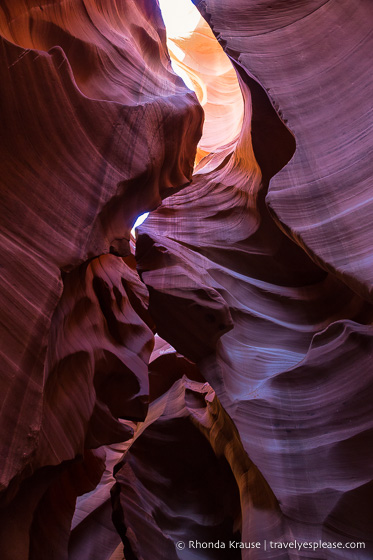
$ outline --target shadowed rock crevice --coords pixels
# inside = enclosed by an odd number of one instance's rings
[[[271,518],[273,533],[280,537],[283,533],[283,525],[277,503],[264,479],[245,453],[234,425],[207,384],[196,383],[184,377],[171,387],[169,391],[152,403],[148,419],[135,436],[135,441],[115,470],[116,485],[112,488],[113,519],[125,545],[123,549],[135,558],[148,558],[156,545],[159,559],[196,557],[214,559],[224,557],[231,559],[241,558],[241,549],[228,546],[229,541],[253,541],[262,539],[262,523]],[[188,541],[197,542],[223,543],[222,548],[212,547],[194,550]],[[187,543],[184,553],[174,545],[177,540]],[[157,359],[154,363],[154,368],[160,367]],[[199,457],[198,466],[194,459],[195,455]]]

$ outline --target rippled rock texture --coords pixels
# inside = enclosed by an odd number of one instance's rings
[[[372,11],[369,1],[258,2],[211,0],[195,2],[235,67],[243,98],[232,104],[217,103],[218,94],[234,90],[225,58],[213,79],[206,51],[202,62],[196,62],[201,37],[213,38],[202,20],[193,36],[177,46],[192,49],[184,65],[206,95],[205,109],[230,122],[227,127],[208,119],[208,133],[200,148],[204,157],[192,173],[204,116],[196,98],[172,72],[161,14],[155,1],[107,0],[60,1],[4,0],[0,6],[1,194],[2,200],[1,367],[0,556],[6,560],[120,560],[125,560],[214,559],[368,559],[372,558],[373,360],[371,154],[372,138],[370,53],[372,49]],[[286,551],[282,550],[179,550],[176,541],[209,541],[365,541],[365,550]],[[137,215],[154,209],[138,233],[135,261],[130,245],[130,230]],[[216,46],[210,50],[212,59],[222,56]]]
[[[147,312],[147,290],[138,278],[130,252],[130,228],[138,215],[157,206],[169,191],[187,183],[191,177],[197,143],[201,134],[202,111],[195,97],[172,71],[165,43],[165,31],[157,4],[150,2],[41,2],[3,1],[0,8],[1,185],[2,315],[1,440],[0,472],[2,515],[1,558],[65,558],[76,495],[95,487],[105,467],[103,452],[95,449],[130,438],[132,431],[120,419],[145,419],[149,394],[147,365],[153,345],[154,326]],[[55,509],[53,529],[49,523]]]
[[[141,226],[137,249],[140,272],[150,292],[150,310],[161,336],[167,339],[177,350],[196,363],[238,428],[244,448],[277,497],[286,527],[287,540],[355,541],[361,539],[371,548],[371,522],[372,407],[371,400],[373,366],[371,289],[373,276],[370,180],[372,165],[368,154],[372,139],[369,100],[364,96],[371,82],[366,48],[371,38],[371,11],[364,1],[352,10],[348,3],[315,3],[302,10],[297,3],[207,2],[198,5],[237,69],[245,101],[244,123],[236,148],[224,161],[214,155],[200,162],[191,185],[169,199]],[[351,558],[351,552],[328,551],[315,557]],[[357,558],[369,558],[373,551],[359,551]],[[351,89],[355,74],[358,91]],[[298,556],[308,558],[310,553],[303,551]],[[270,524],[265,534],[271,539]]]

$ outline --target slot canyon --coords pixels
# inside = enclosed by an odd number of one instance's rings
[[[1,217],[0,538],[0,560],[373,560],[373,69],[373,3],[365,0],[185,0],[183,9],[195,15],[190,30],[167,33],[159,0],[0,0],[0,146]],[[178,24],[188,19],[174,1]],[[134,230],[135,220],[146,213],[148,218]]]

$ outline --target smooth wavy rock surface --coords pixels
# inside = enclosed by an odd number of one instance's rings
[[[114,522],[123,539],[125,558],[151,558],[156,549],[157,558],[167,560],[189,557],[190,552],[180,552],[174,541],[185,543],[190,541],[226,543],[227,550],[209,550],[208,558],[224,557],[230,560],[241,558],[241,549],[228,548],[228,541],[262,541],[265,528],[270,524],[274,536],[280,539],[284,533],[284,525],[275,497],[261,475],[245,453],[234,425],[223,409],[208,383],[193,381],[184,375],[151,405],[147,419],[144,424],[140,425],[133,442],[117,469],[115,476],[117,482],[112,491],[114,507]],[[206,558],[206,550],[192,550],[193,558]],[[246,550],[242,558],[252,557]]]
[[[323,538],[327,534],[331,540],[340,540],[340,526],[345,540],[370,539],[370,533],[355,524],[352,504],[358,501],[355,492],[371,481],[370,464],[372,421],[370,393],[372,389],[372,347],[371,307],[336,278],[316,267],[300,249],[278,230],[263,206],[251,208],[251,194],[245,191],[245,174],[238,186],[238,168],[224,175],[220,171],[199,176],[191,186],[171,198],[143,224],[137,246],[140,269],[150,294],[150,310],[159,331],[177,350],[198,363],[204,377],[215,389],[222,404],[237,426],[245,449],[271,487],[289,524],[288,541],[297,538]],[[371,520],[370,505],[361,503],[365,516]],[[196,224],[209,224],[200,238]],[[271,538],[271,528],[268,524],[266,537]]]
[[[133,432],[117,418],[145,418],[148,395],[147,365],[153,345],[152,323],[146,312],[146,290],[131,267],[130,246],[130,230],[138,214],[156,207],[167,194],[190,180],[202,123],[202,110],[195,97],[172,71],[166,47],[164,26],[157,5],[150,2],[62,1],[5,0],[0,7],[0,97],[1,109],[0,150],[2,279],[1,284],[1,432],[0,479],[2,498],[1,558],[66,558],[69,529],[79,485],[71,489],[69,507],[61,507],[55,523],[64,528],[59,538],[45,527],[53,496],[63,494],[63,481],[88,450],[127,439]],[[102,460],[95,470],[96,485],[105,466]]]
[[[244,108],[243,98],[236,73],[229,59],[215,38],[208,24],[204,19],[200,18],[194,30],[190,34],[174,37],[168,34],[168,43],[171,59],[187,76],[191,83],[205,114],[203,133],[198,145],[197,157],[199,161],[203,155],[213,152],[222,151],[226,145],[235,143],[241,131]]]
[[[220,0],[194,1],[208,21],[218,39],[243,75],[253,76],[266,90],[273,103],[295,136],[297,145],[293,160],[272,180],[266,200],[281,227],[323,267],[336,273],[346,283],[365,297],[372,298],[373,273],[373,259],[371,250],[373,202],[372,195],[373,153],[373,123],[371,98],[372,78],[370,54],[373,49],[373,12],[370,0],[359,0],[352,3],[347,0],[313,0],[307,3],[234,0],[227,2]]]
[[[142,279],[149,288],[150,310],[160,335],[188,358],[195,361],[239,430],[244,448],[270,486],[288,523],[286,540],[364,541],[367,549],[358,552],[359,558],[370,558],[372,551],[371,530],[371,457],[373,364],[372,309],[368,299],[372,278],[366,274],[371,263],[369,197],[366,185],[352,170],[360,164],[367,174],[369,163],[365,158],[367,147],[365,135],[355,137],[356,115],[344,114],[351,124],[349,143],[328,144],[328,138],[338,142],[339,108],[323,89],[323,77],[331,85],[343,82],[350,64],[354,73],[359,65],[353,62],[367,35],[365,22],[349,40],[351,55],[347,60],[333,42],[324,54],[324,44],[316,57],[316,39],[322,31],[312,32],[314,17],[323,26],[351,13],[346,3],[330,3],[304,15],[298,4],[281,3],[270,20],[275,27],[264,32],[265,20],[270,8],[262,4],[203,2],[201,8],[228,54],[235,60],[245,100],[245,122],[236,149],[223,160],[217,153],[200,162],[191,185],[168,199],[140,228],[136,254]],[[308,96],[295,87],[296,64],[299,57],[305,57],[303,72],[309,71]],[[338,56],[347,70],[334,80],[324,72],[323,55],[329,60]],[[268,87],[295,135],[296,146],[265,92],[253,75]],[[325,114],[334,115],[335,132],[318,127],[320,103]],[[330,215],[321,228],[312,226],[315,213]],[[327,558],[351,558],[351,552],[327,550]],[[303,111],[304,105],[317,91],[320,96],[316,107]],[[294,216],[309,234],[306,242],[289,217]],[[280,46],[286,43],[300,45],[293,58]],[[338,197],[347,211],[334,213],[333,198]],[[367,100],[353,109],[360,114],[366,112]],[[365,18],[367,2],[359,5],[359,18]],[[348,225],[357,205],[361,218]],[[282,35],[277,55],[273,58],[274,41]],[[341,166],[341,149],[350,150]],[[306,40],[314,46],[314,55],[307,47]],[[302,550],[299,557],[308,558],[308,551]],[[340,178],[351,171],[349,182]],[[319,185],[313,197],[313,181]],[[364,252],[356,251],[355,239]],[[357,19],[356,11],[348,25]],[[267,539],[272,537],[268,524]],[[364,59],[361,68],[365,80]]]
[[[152,401],[145,422],[134,425],[134,436],[125,443],[106,447],[106,470],[100,482],[94,491],[78,498],[69,545],[69,559],[88,557],[92,560],[112,559],[119,548],[117,539],[122,538],[125,558],[153,558],[175,559],[185,557],[176,544],[180,541],[220,541],[228,548],[223,552],[228,559],[241,558],[241,549],[228,549],[229,540],[261,541],[264,537],[263,531],[270,523],[273,535],[280,539],[284,536],[286,523],[282,517],[276,500],[267,483],[244,451],[235,426],[222,408],[211,387],[203,379],[195,365],[176,353],[165,343],[159,340],[150,367],[150,393]],[[209,551],[209,558],[221,558],[222,550]],[[205,558],[206,550],[195,550],[194,558]],[[109,523],[112,504],[114,523],[119,533]]]
[[[218,120],[208,118],[204,156],[192,172],[203,119],[202,106],[171,69],[163,22],[156,0],[3,0],[0,5],[0,105],[1,260],[0,560],[286,560],[372,560],[373,347],[371,193],[371,8],[369,0],[312,0],[308,3],[260,0],[204,0],[196,3],[234,66],[241,92],[233,84],[233,73],[203,21],[188,39],[174,44],[190,50],[184,64],[211,102],[204,105]],[[178,548],[177,541],[284,541],[365,542],[365,549],[320,551],[272,549],[229,550]],[[130,231],[135,219],[145,211],[153,211],[138,231],[135,259]],[[212,47],[200,60],[203,36]],[[221,93],[230,94],[229,104],[221,100]]]

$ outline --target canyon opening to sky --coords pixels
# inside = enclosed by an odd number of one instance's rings
[[[207,23],[194,5],[191,0],[159,0],[159,4],[166,29],[167,37],[167,46],[170,56],[173,70],[182,78],[186,86],[196,93],[198,99],[204,110],[204,126],[202,136],[198,144],[195,165],[199,163],[204,156],[224,150],[229,145],[233,145],[238,139],[241,130],[244,113],[244,103],[239,83],[234,69],[231,62],[216,39]],[[148,216],[148,212],[136,219],[132,232],[133,236],[137,227],[143,223]]]

